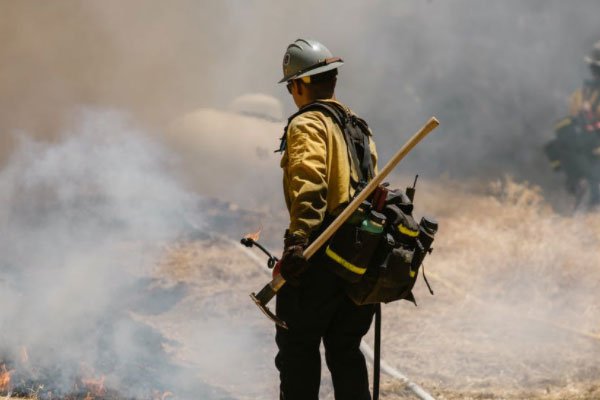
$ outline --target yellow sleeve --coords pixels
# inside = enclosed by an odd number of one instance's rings
[[[290,202],[290,222],[289,229],[290,233],[303,237],[309,237],[312,232],[319,227],[324,218],[327,206],[327,133],[324,123],[314,113],[308,112],[295,118],[289,126],[287,136],[287,145],[289,185],[287,189]]]
[[[572,93],[569,100],[569,115],[575,117],[579,115],[583,106],[583,94],[581,89],[579,89]]]
[[[378,157],[374,140],[372,134],[369,138],[369,144],[371,156],[371,160],[372,162],[374,175],[378,175],[378,164],[377,166]]]

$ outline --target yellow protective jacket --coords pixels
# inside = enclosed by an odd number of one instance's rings
[[[319,228],[326,214],[336,215],[349,201],[354,192],[353,184],[358,182],[358,173],[355,166],[351,166],[343,132],[330,115],[318,110],[311,110],[297,116],[290,121],[287,131],[287,144],[280,164],[283,171],[283,181],[284,195],[290,218],[289,233],[303,237],[308,237]],[[377,155],[374,141],[369,137],[373,169],[376,174]],[[349,108],[342,106],[350,113]],[[340,104],[334,100],[326,100]]]
[[[581,112],[589,111],[596,119],[600,120],[600,85],[585,85],[585,86],[577,90],[571,95],[569,105],[569,112],[571,116],[575,117],[579,116]]]

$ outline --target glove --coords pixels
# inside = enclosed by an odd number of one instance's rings
[[[280,261],[280,272],[283,278],[293,286],[298,286],[300,283],[300,275],[307,270],[310,264],[303,255],[304,250],[308,245],[308,239],[293,235],[286,231],[284,238],[284,249],[282,257]]]
[[[274,267],[272,271],[272,278],[274,278],[279,275],[280,275],[281,271],[280,273],[281,264],[281,260],[278,260]]]

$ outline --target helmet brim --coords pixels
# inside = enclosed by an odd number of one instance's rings
[[[342,61],[337,61],[332,63],[315,68],[304,72],[300,74],[293,75],[288,77],[284,77],[277,83],[282,83],[286,82],[290,80],[297,79],[308,76],[316,75],[325,72],[335,69],[343,65],[345,63]]]

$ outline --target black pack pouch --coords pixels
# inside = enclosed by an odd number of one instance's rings
[[[363,219],[360,215],[363,212],[359,211],[351,219],[351,221],[342,225],[334,235],[325,248],[322,259],[325,267],[329,268],[335,273],[347,282],[352,283],[360,281],[367,270],[372,258],[378,247],[382,234],[372,233],[361,228],[361,223]]]
[[[416,223],[411,215],[403,212],[397,207],[388,209],[387,205],[385,212],[390,222],[385,239],[381,241],[361,281],[346,285],[346,291],[349,297],[358,305],[368,304],[385,303],[403,299],[416,303],[411,291],[417,279],[420,266],[433,241],[433,233],[427,233],[421,225]],[[421,245],[420,238],[423,234],[425,244]]]

